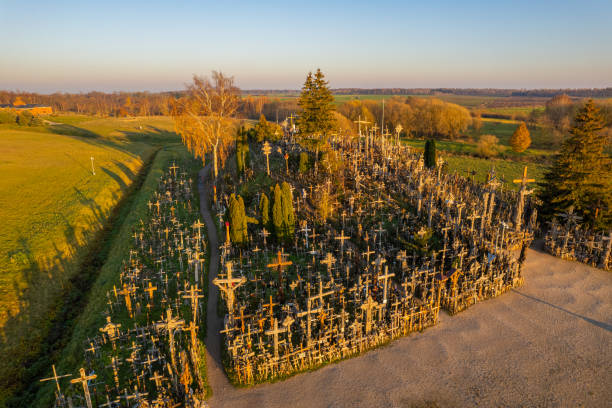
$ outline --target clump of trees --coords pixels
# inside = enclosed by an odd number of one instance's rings
[[[235,154],[236,158],[237,170],[238,174],[244,174],[249,165],[250,161],[250,151],[248,141],[248,131],[242,126],[237,133],[236,140],[236,152]]]
[[[213,159],[213,175],[217,179],[219,162],[223,165],[233,142],[235,131],[235,118],[240,98],[240,89],[234,85],[234,78],[226,76],[219,72],[213,71],[210,78],[194,75],[192,84],[188,86],[186,95],[175,101],[171,113],[175,122],[175,129],[181,136],[183,142],[191,153],[202,160],[204,165],[206,154],[212,153]]]
[[[291,188],[288,183],[283,182],[280,187],[277,183],[273,190],[273,195],[274,199],[272,209],[272,219],[275,235],[279,241],[286,241],[292,238],[294,233],[295,219],[293,204],[293,198]]]
[[[612,163],[609,152],[610,140],[602,130],[604,126],[604,117],[591,99],[577,113],[574,119],[574,124],[570,130],[570,137],[563,142],[560,152],[555,158],[553,165],[545,175],[540,194],[543,204],[541,212],[545,218],[549,219],[556,214],[567,211],[572,207],[582,217],[584,222],[597,229],[608,229],[612,227]]]
[[[384,119],[383,128],[393,130],[399,123],[402,127],[404,132],[418,137],[431,138],[446,138],[455,139],[465,132],[472,122],[472,117],[466,108],[434,98],[422,98],[410,97],[406,98],[394,97],[384,103]],[[370,100],[353,100],[339,106],[339,112],[352,121],[362,120],[370,123],[370,127],[375,123],[381,124],[383,120],[383,107],[381,102]]]
[[[528,129],[524,122],[521,122],[511,137],[509,141],[510,145],[515,152],[523,152],[530,146],[531,142],[530,134]]]

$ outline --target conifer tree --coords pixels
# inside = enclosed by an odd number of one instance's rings
[[[282,194],[280,186],[277,183],[274,189],[274,195],[272,213],[272,220],[276,236],[279,241],[284,239],[284,233],[283,226],[284,228],[282,205]]]
[[[327,144],[327,133],[334,129],[335,123],[333,97],[323,74],[318,68],[314,76],[310,73],[308,74],[298,101],[298,105],[300,108],[300,115],[298,119],[299,130],[302,136],[300,141],[307,148],[315,152],[315,173],[317,168],[318,154],[321,149]]]
[[[424,163],[427,168],[435,168],[437,159],[436,156],[436,151],[435,140],[431,139],[426,141],[425,146],[424,159]]]
[[[283,182],[281,187],[282,195],[282,207],[284,230],[284,235],[285,239],[289,239],[293,236],[295,223],[295,218],[291,188],[287,182]]]
[[[525,123],[521,122],[511,137],[509,142],[514,152],[523,152],[529,147],[531,143],[530,134]]]
[[[269,227],[270,220],[269,207],[269,200],[266,194],[262,193],[259,203],[259,209],[262,226],[262,227],[267,228]]]
[[[237,170],[239,174],[244,172],[248,166],[249,158],[249,147],[247,139],[248,132],[246,131],[244,127],[241,127],[238,132],[236,138],[236,156]]]
[[[612,227],[612,168],[610,156],[606,151],[608,140],[601,130],[603,126],[603,119],[597,107],[590,99],[582,109],[577,112],[574,125],[570,131],[571,136],[564,142],[550,170],[545,174],[540,197],[544,203],[541,212],[545,218],[551,218],[554,214],[566,211],[573,206],[577,213],[582,216],[584,221],[597,229],[604,229]]]
[[[244,235],[242,229],[244,224],[242,208],[240,202],[236,197],[235,194],[231,194],[230,198],[229,207],[230,238],[232,243],[239,245],[244,242]]]
[[[308,162],[309,156],[308,158],[308,153],[304,152],[301,152],[299,156],[299,172],[303,174],[307,172],[308,168]]]

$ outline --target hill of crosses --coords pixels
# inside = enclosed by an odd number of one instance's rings
[[[537,214],[527,186],[526,169],[518,192],[506,190],[492,171],[484,184],[443,171],[441,159],[433,168],[425,168],[422,154],[400,144],[397,137],[379,133],[375,126],[353,139],[333,135],[328,146],[315,162],[315,151],[303,148],[309,143],[298,143],[290,131],[278,142],[250,143],[239,141],[237,166],[226,172],[216,192],[215,201],[224,240],[221,250],[221,272],[214,281],[225,300],[223,338],[225,348],[224,363],[230,380],[236,384],[252,384],[284,377],[357,355],[402,336],[421,331],[436,324],[441,308],[453,315],[480,301],[498,296],[523,284],[522,269],[526,249],[532,240]]]

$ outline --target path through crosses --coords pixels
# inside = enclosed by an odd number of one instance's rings
[[[324,163],[306,173],[299,173],[297,163],[288,163],[264,152],[278,150],[295,157],[306,150],[286,138],[254,158],[255,172],[266,176],[270,165],[271,184],[287,182],[294,192],[295,227],[293,236],[282,241],[267,234],[268,225],[249,224],[249,241],[241,246],[226,243],[221,261],[225,268],[230,264],[241,283],[231,288],[232,296],[226,296],[226,320],[222,333],[227,354],[226,369],[233,382],[250,385],[358,354],[396,338],[435,325],[442,307],[453,315],[479,301],[497,296],[509,289],[522,285],[522,252],[531,243],[536,213],[524,186],[531,181],[524,176],[519,194],[502,188],[492,170],[487,183],[482,184],[436,169],[425,169],[422,157],[395,143],[391,134],[379,134],[376,127],[370,127],[355,140],[335,136],[328,153],[342,163],[334,169]],[[259,193],[251,194],[239,184],[251,181],[230,178],[219,189],[225,203],[230,193],[246,191],[244,198],[248,216],[258,218]],[[329,202],[329,210],[322,216],[321,206]],[[218,287],[225,292],[229,286],[218,280]]]
[[[159,181],[157,190],[148,204],[148,216],[135,227],[129,258],[125,260],[118,280],[107,294],[108,305],[97,335],[89,339],[84,347],[84,367],[68,382],[60,384],[64,376],[58,376],[53,366],[53,376],[47,379],[56,381],[56,406],[145,406],[158,407],[177,406],[200,407],[205,405],[206,389],[202,344],[199,328],[204,326],[200,309],[204,295],[198,284],[200,280],[207,282],[206,272],[202,267],[202,255],[206,250],[205,232],[193,202],[193,182],[178,164],[173,163]]]

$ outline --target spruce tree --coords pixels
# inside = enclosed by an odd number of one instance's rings
[[[313,77],[311,72],[308,74],[298,101],[298,105],[300,108],[300,115],[298,119],[299,130],[302,136],[300,142],[307,148],[315,152],[315,172],[317,168],[318,156],[319,151],[327,144],[327,133],[333,130],[335,126],[334,108],[334,99],[323,74],[319,68]]]
[[[436,151],[435,140],[431,139],[426,141],[425,146],[424,159],[424,163],[427,168],[435,168],[436,166]]]
[[[243,198],[238,194],[238,201],[240,214],[240,218],[239,229],[238,233],[240,236],[240,243],[246,243],[248,239],[248,220],[246,214],[245,206]]]
[[[303,174],[307,172],[308,168],[308,162],[309,156],[308,158],[308,153],[304,152],[301,152],[299,156],[299,172]]]
[[[526,150],[530,146],[531,142],[529,130],[527,128],[525,123],[521,122],[511,137],[509,142],[514,152],[522,152]]]
[[[284,239],[284,230],[283,232],[284,223],[282,207],[282,194],[280,186],[277,183],[274,189],[274,195],[272,211],[272,220],[275,234],[278,240],[281,241]]]
[[[606,229],[612,227],[612,168],[610,156],[606,151],[608,140],[601,130],[603,126],[603,119],[597,107],[590,99],[582,109],[577,112],[574,125],[570,131],[571,136],[564,142],[550,170],[545,174],[540,197],[544,203],[541,212],[545,218],[551,218],[554,214],[567,211],[572,206],[585,222],[598,229]]]
[[[287,182],[283,182],[281,187],[282,195],[282,206],[284,234],[285,239],[289,239],[294,235],[295,218],[291,188]]]
[[[262,193],[259,203],[259,209],[262,226],[262,227],[266,228],[269,228],[270,219],[269,208],[269,200],[266,194]]]

